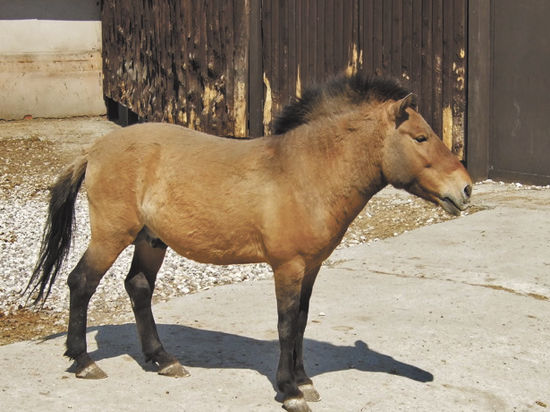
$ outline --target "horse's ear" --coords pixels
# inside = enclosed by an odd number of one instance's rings
[[[417,108],[417,96],[413,93],[409,93],[409,94],[399,101],[401,102],[400,106],[400,110],[403,111],[407,108],[410,107],[414,109],[415,111]]]
[[[416,110],[417,106],[417,96],[413,93],[409,93],[408,95],[394,103],[393,110],[395,118],[396,128],[398,128],[404,121],[408,120],[409,116],[405,109],[410,108]]]

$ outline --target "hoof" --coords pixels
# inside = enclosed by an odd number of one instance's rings
[[[306,400],[303,398],[288,398],[290,399],[286,399],[283,403],[283,408],[287,410],[289,412],[311,412],[311,410],[307,404]]]
[[[173,377],[177,378],[190,376],[190,374],[179,362],[175,362],[175,363],[170,364],[160,369],[159,368],[158,374],[165,376]]]
[[[303,394],[304,395],[304,399],[308,402],[317,402],[321,400],[321,398],[318,392],[313,385],[314,384],[302,384],[304,385],[299,385],[298,387]]]
[[[76,374],[76,378],[89,379],[103,379],[107,378],[107,374],[102,370],[94,363],[92,363],[82,368],[77,369]]]

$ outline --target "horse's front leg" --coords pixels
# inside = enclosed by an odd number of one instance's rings
[[[307,322],[309,307],[309,303],[314,283],[320,269],[320,265],[306,272],[301,288],[299,312],[298,317],[298,334],[295,343],[294,354],[295,352],[295,364],[294,368],[296,381],[299,388],[303,394],[306,401],[316,402],[320,400],[320,396],[314,386],[312,381],[305,372],[303,357],[303,342],[304,334]]]
[[[299,336],[299,316],[301,289],[305,271],[305,265],[302,260],[286,262],[274,268],[274,272],[278,315],[278,328],[280,348],[280,357],[276,377],[277,385],[283,396],[283,407],[290,412],[306,412],[310,411],[303,394],[298,387],[295,370],[296,361],[295,352],[296,342]]]

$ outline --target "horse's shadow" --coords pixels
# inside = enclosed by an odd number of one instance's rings
[[[255,370],[265,376],[276,389],[274,380],[279,350],[278,340],[262,340],[234,334],[173,324],[159,324],[158,331],[166,349],[177,357],[184,366],[207,368],[226,368]],[[357,340],[353,346],[339,346],[331,343],[306,338],[304,341],[306,369],[311,377],[330,372],[352,369],[368,372],[381,372],[400,376],[421,382],[433,381],[433,374],[415,366],[397,360],[390,356],[371,350],[365,342]],[[140,350],[134,324],[102,326],[91,328],[87,331],[97,330],[95,337],[98,349],[90,354],[95,361],[129,354],[145,371],[156,371],[153,365],[146,363]],[[74,366],[68,370],[73,371]]]

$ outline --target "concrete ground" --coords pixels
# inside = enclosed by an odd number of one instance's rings
[[[498,185],[479,185],[475,202],[487,209],[458,219],[412,231],[401,236],[336,252],[321,272],[313,293],[305,344],[306,365],[323,399],[309,405],[315,411],[542,411],[550,406],[550,190],[500,191]],[[192,374],[180,380],[159,376],[142,359],[133,323],[90,328],[88,338],[93,357],[109,376],[107,380],[87,381],[75,379],[69,361],[62,357],[65,336],[53,336],[43,341],[20,342],[0,348],[0,404],[3,411],[25,410],[134,411],[273,411],[282,408],[273,385],[278,353],[274,288],[271,281],[259,281],[218,287],[154,306],[164,346],[175,354]]]

